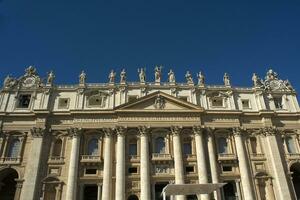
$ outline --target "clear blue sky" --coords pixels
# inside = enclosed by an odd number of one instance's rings
[[[147,67],[147,78],[153,80],[153,69],[155,64],[162,64],[165,81],[167,72],[171,68],[175,70],[177,81],[183,81],[186,70],[192,71],[194,76],[200,70],[204,71],[208,83],[221,84],[224,72],[229,72],[233,85],[250,86],[252,73],[257,72],[262,78],[270,65],[284,79],[289,79],[296,89],[300,87],[299,73],[300,69],[300,1],[223,1],[219,4],[215,1],[188,0],[184,1],[172,0],[153,0],[149,1],[135,0],[124,1],[68,0],[53,0],[49,1],[37,0],[0,0],[0,77],[1,81],[8,73],[17,76],[22,74],[25,67],[33,64],[38,68],[40,75],[45,76],[47,71],[53,69],[56,75],[56,83],[72,83],[77,82],[80,70],[85,68],[88,78],[88,82],[106,82],[109,71],[113,68],[120,72],[121,68],[126,67],[128,74],[128,79],[132,81],[137,80],[137,68],[143,66]]]

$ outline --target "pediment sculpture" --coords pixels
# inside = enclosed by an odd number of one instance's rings
[[[41,79],[38,75],[36,71],[36,68],[32,66],[29,66],[29,67],[25,69],[25,74],[17,79],[9,75],[5,78],[3,84],[4,88],[9,89],[16,87],[32,88],[33,87],[40,87],[44,84],[43,83]],[[53,78],[51,81],[55,78],[53,76]],[[54,76],[53,72],[52,75]]]
[[[269,91],[292,91],[294,90],[289,80],[284,80],[280,79],[277,73],[271,69],[269,69],[266,74],[265,79],[265,80],[260,79],[255,73],[254,73],[252,77],[253,85],[256,88],[260,88]]]

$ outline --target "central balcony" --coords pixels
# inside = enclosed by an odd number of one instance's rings
[[[168,160],[166,161],[172,160],[172,156],[169,154],[154,153],[152,153],[152,161],[163,161]]]
[[[3,157],[5,158],[1,158],[1,161],[5,164],[20,164],[21,162],[21,158],[19,157]]]
[[[234,160],[238,159],[237,158],[235,154],[229,153],[219,153],[218,156],[218,161]]]
[[[101,162],[101,157],[97,155],[82,155],[81,158],[80,162],[83,163],[96,163]]]

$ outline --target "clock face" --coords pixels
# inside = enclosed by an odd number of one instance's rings
[[[23,86],[26,87],[32,87],[35,83],[35,79],[31,77],[30,78],[26,78],[23,83]]]
[[[270,81],[270,86],[273,90],[277,90],[280,89],[281,84],[279,83],[281,82],[277,81],[273,80],[274,81]]]

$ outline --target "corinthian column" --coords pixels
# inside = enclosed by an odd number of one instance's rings
[[[26,167],[24,177],[24,183],[22,188],[20,200],[33,200],[37,199],[37,187],[39,184],[40,179],[39,181],[40,164],[42,151],[43,141],[45,130],[46,129],[38,128],[33,128],[31,131],[32,140],[31,144],[31,148],[28,161]]]
[[[198,175],[199,184],[207,184],[208,182],[208,175],[207,177],[208,172],[206,162],[207,162],[205,154],[204,141],[204,135],[203,130],[202,128],[198,126],[194,126],[193,129],[195,136],[196,152]],[[207,200],[209,199],[209,195],[208,194],[204,194],[200,196],[202,200]]]
[[[239,161],[240,177],[241,177],[242,189],[244,196],[245,200],[254,200],[255,198],[255,194],[253,188],[253,184],[251,176],[250,168],[250,164],[248,161],[248,156],[246,153],[243,141],[241,129],[239,128],[233,128],[233,132],[235,140],[237,156]]]
[[[116,128],[117,136],[117,151],[116,170],[116,186],[115,199],[118,200],[125,200],[125,137],[124,132],[125,134],[125,128],[123,127],[118,127]]]
[[[72,138],[72,146],[70,156],[70,160],[68,172],[68,179],[66,191],[66,200],[72,200],[76,199],[77,191],[77,186],[78,166],[79,156],[80,142],[81,130],[76,128],[73,128],[68,130]]]
[[[286,165],[285,167],[286,161],[282,154],[281,156],[280,145],[277,140],[276,135],[279,131],[272,127],[265,128],[260,131],[266,136],[266,145],[264,145],[264,148],[266,148],[266,153],[267,153],[266,157],[268,161],[269,164],[270,162],[270,170],[274,178],[273,182],[274,184],[274,191],[276,198],[276,199],[283,200],[287,200],[294,199],[289,189],[289,186],[286,172],[287,172]]]
[[[171,130],[173,137],[173,142],[174,160],[175,178],[175,184],[184,184],[184,175],[183,162],[182,151],[180,134],[181,130],[182,129],[177,126],[173,126],[172,125]],[[177,197],[176,195],[176,200],[184,200],[186,196],[182,195],[178,195]]]
[[[141,200],[149,200],[151,199],[150,180],[150,175],[149,156],[149,145],[148,132],[149,132],[148,128],[144,126],[139,126],[141,127],[138,127],[140,134],[140,138],[141,148],[140,153],[141,151],[140,162],[140,175],[141,195]]]
[[[112,135],[113,131],[111,128],[107,128],[103,130],[105,134],[105,139],[104,143],[105,147],[104,152],[104,158],[103,177],[102,198],[102,200],[111,200],[111,196],[112,190],[111,191],[112,185],[112,153],[111,155],[112,147]]]
[[[211,175],[212,183],[219,183],[219,179],[218,170],[216,154],[215,146],[215,142],[213,132],[214,131],[210,128],[207,129],[208,137],[208,151],[210,166]],[[221,196],[219,188],[218,190],[214,192],[214,199],[219,200],[221,200]]]

